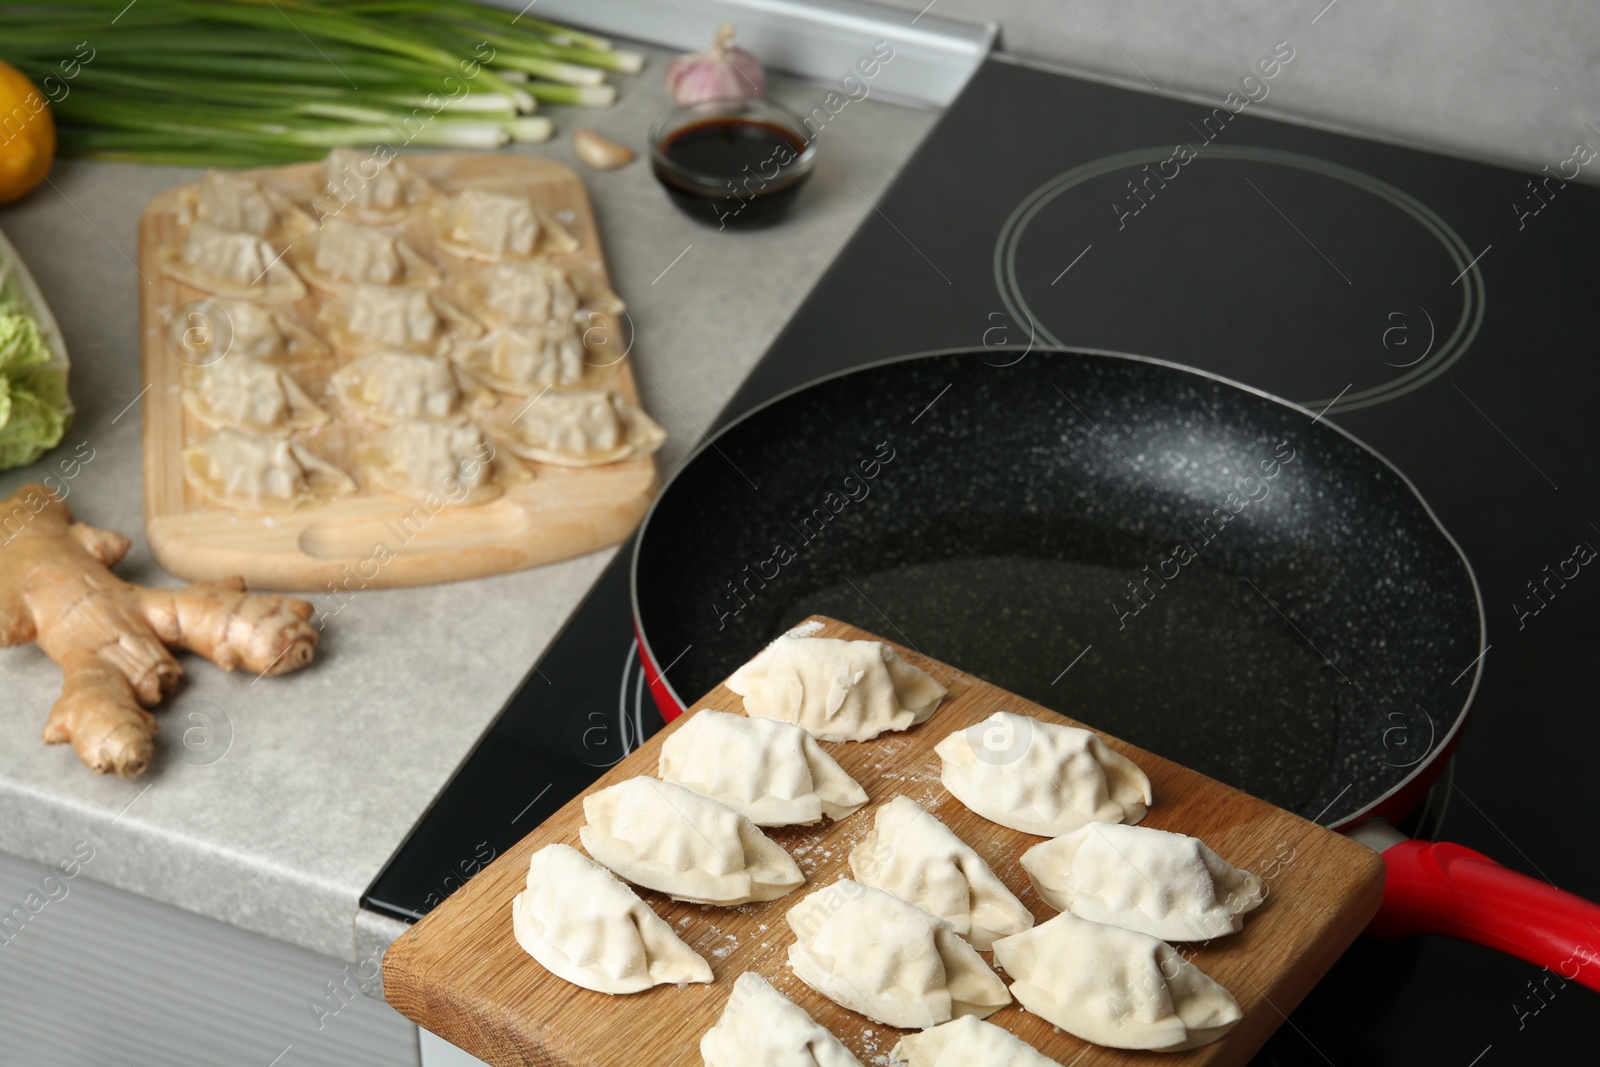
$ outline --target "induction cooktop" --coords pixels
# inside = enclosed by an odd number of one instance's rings
[[[803,381],[863,363],[918,351],[982,345],[1001,364],[1042,345],[1110,349],[1180,361],[1297,400],[1377,447],[1412,479],[1474,563],[1490,618],[1481,690],[1452,768],[1408,830],[1444,836],[1592,899],[1600,898],[1600,867],[1592,846],[1600,799],[1589,786],[1589,764],[1600,746],[1592,667],[1600,642],[1600,577],[1586,573],[1600,535],[1591,398],[1600,392],[1591,307],[1600,284],[1590,239],[1600,231],[1600,191],[1574,180],[1596,155],[1575,125],[1573,151],[1530,173],[1266,117],[1259,103],[1264,76],[1221,102],[1204,103],[1094,82],[998,57],[984,63],[722,413],[722,422]],[[662,725],[638,663],[629,597],[629,543],[367,893],[366,908],[415,920]],[[1256,1058],[1257,1065],[1587,1062],[1595,994],[1487,950],[1436,939],[1389,945],[1363,938],[1332,970]],[[1276,79],[1294,78],[1293,47],[1271,47]]]

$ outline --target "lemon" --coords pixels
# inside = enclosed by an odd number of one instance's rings
[[[54,122],[46,100],[25,75],[10,65],[0,61],[0,205],[19,198],[43,180],[51,167],[56,145]]]

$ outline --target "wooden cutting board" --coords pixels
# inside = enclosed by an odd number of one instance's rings
[[[664,986],[617,998],[585,990],[557,978],[524,953],[512,936],[511,900],[524,886],[530,854],[553,841],[580,848],[581,798],[574,799],[398,939],[384,957],[384,996],[405,1016],[491,1064],[549,1067],[700,1067],[699,1037],[716,1022],[739,973],[754,969],[841,1039],[865,1065],[883,1064],[902,1033],[838,1006],[793,977],[785,952],[794,939],[783,914],[807,893],[848,875],[847,854],[872,825],[876,805],[900,792],[932,811],[978,852],[1041,922],[1055,914],[1033,891],[1017,857],[1042,839],[986,822],[943,789],[934,747],[941,739],[1004,709],[1059,723],[1073,721],[904,647],[886,644],[949,687],[949,696],[929,722],[864,743],[822,743],[868,792],[871,804],[840,823],[766,831],[794,855],[808,883],[780,900],[728,908],[680,903],[652,890],[637,891],[711,965],[716,980],[710,985]],[[1151,779],[1156,801],[1142,825],[1195,835],[1232,863],[1261,875],[1269,891],[1265,905],[1247,917],[1242,932],[1196,947],[1192,961],[1233,993],[1245,1014],[1220,1042],[1186,1053],[1132,1052],[1092,1046],[1012,1004],[988,1018],[1068,1067],[1244,1065],[1375,914],[1382,896],[1383,864],[1377,853],[1327,829],[1104,734],[1107,744],[1136,761]],[[639,775],[655,775],[662,741],[688,719],[685,714],[609,771],[590,791]],[[723,684],[692,706],[739,712],[743,702]],[[819,636],[883,640],[845,623],[819,618]]]
[[[149,545],[164,568],[189,580],[214,580],[241,574],[251,587],[339,592],[439,582],[505,572],[581,555],[623,540],[642,516],[659,485],[654,460],[647,457],[597,467],[571,468],[505,458],[528,467],[535,476],[483,505],[416,510],[417,502],[366,489],[332,503],[266,517],[213,506],[185,483],[181,451],[210,432],[183,409],[180,378],[186,366],[168,332],[175,311],[208,295],[162,273],[160,249],[180,246],[186,229],[181,217],[183,186],[152,199],[139,226],[139,270],[143,277],[141,312],[146,520]],[[447,194],[471,187],[526,196],[559,219],[580,244],[576,252],[549,257],[559,265],[610,288],[595,219],[581,178],[568,167],[549,160],[501,154],[435,154],[398,157]],[[320,162],[251,172],[303,205],[316,195]],[[348,472],[356,436],[337,422],[312,434],[317,451]],[[332,408],[321,392],[328,375],[346,359],[334,356],[291,364],[294,374],[320,404]],[[637,404],[639,398],[628,358],[619,358],[604,384]],[[626,345],[631,336],[614,315],[594,320],[608,343]],[[302,323],[315,330],[316,289],[292,307]],[[429,238],[407,229],[419,246]],[[525,400],[503,398],[513,409]]]

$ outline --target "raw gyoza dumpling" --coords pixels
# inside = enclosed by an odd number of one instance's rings
[[[1233,996],[1162,940],[1149,935],[1093,922],[1065,912],[1029,931],[996,941],[994,958],[1014,980],[1010,991],[1027,1010],[1087,1041],[1115,1048],[1178,1051],[1202,1046],[1218,1039],[1243,1016]]]
[[[360,284],[349,289],[324,305],[323,320],[334,340],[342,346],[362,350],[385,348],[433,353],[444,343],[456,337],[477,335],[482,330],[463,313],[425,290],[372,284]]]
[[[641,409],[609,391],[548,389],[490,427],[513,453],[524,458],[563,466],[588,467],[651,454],[665,441],[665,432]]]
[[[461,338],[451,346],[450,357],[496,389],[514,395],[532,395],[551,385],[570,386],[578,384],[584,377],[586,356],[581,333],[576,322],[548,326],[508,325],[495,327],[479,339]]]
[[[635,993],[660,984],[707,983],[714,981],[710,965],[677,937],[672,928],[615,876],[568,845],[551,843],[532,854],[525,888],[512,901],[513,930],[518,944],[535,960],[562,979],[588,989],[607,994]]]
[[[186,200],[193,218],[210,224],[220,229],[266,236],[287,225],[304,225],[310,220],[285,197],[256,179],[211,169],[192,187]]]
[[[791,967],[804,983],[843,1006],[884,1024],[904,1028],[926,1028],[966,1014],[984,1018],[1012,1001],[1003,982],[950,924],[888,893],[844,879],[812,893],[787,911],[786,920],[798,939],[787,951]]]
[[[782,897],[805,881],[791,857],[741,813],[670,782],[638,776],[583,798],[586,823],[579,836],[591,855],[630,881],[684,900],[728,905]]]
[[[389,231],[331,218],[316,232],[304,238],[312,253],[298,259],[300,273],[319,289],[336,292],[358,284],[404,285],[431,285],[439,281],[439,271],[405,241]]]
[[[412,353],[384,351],[370,354],[340,368],[330,377],[330,389],[343,405],[358,416],[385,426],[404,419],[449,420],[464,412],[480,410],[494,404],[493,395],[466,376],[457,366],[445,359]]]
[[[162,258],[164,271],[176,280],[200,289],[232,297],[274,302],[299,300],[306,294],[304,283],[268,241],[254,234],[220,229],[209,223],[197,220],[191,227],[182,248],[164,250]]]
[[[182,402],[188,411],[209,428],[226,427],[255,431],[262,431],[290,427],[305,429],[327,422],[329,417],[299,385],[291,375],[266,362],[242,356],[229,356],[201,367],[184,368]]]
[[[419,419],[405,419],[388,426],[357,445],[357,458],[365,475],[380,489],[409,499],[426,500],[436,495],[450,504],[477,504],[501,495],[502,488],[495,477],[495,451],[477,428],[469,423],[448,424]]]
[[[641,775],[589,795],[582,800],[587,824],[579,830],[582,843],[593,857],[629,881],[687,901],[725,905],[777,899],[805,882],[795,861],[743,814],[677,785]]]
[[[892,1057],[912,1067],[1063,1067],[1059,1062],[1044,1055],[1022,1040],[1003,1028],[971,1016],[963,1016],[927,1030],[902,1037],[893,1050]]]
[[[467,274],[462,283],[464,301],[471,310],[487,322],[498,324],[518,323],[539,325],[570,322],[581,306],[581,298],[568,272],[550,263],[536,260],[513,260],[475,268]]]
[[[753,971],[740,974],[716,1025],[701,1038],[700,1051],[705,1067],[863,1067],[832,1033],[816,1023],[804,1009],[800,1008]]]
[[[536,251],[572,251],[578,244],[564,229],[525,198],[476,189],[466,189],[456,196],[445,199],[438,204],[437,233],[440,246],[459,256],[490,261],[513,257],[525,257]]]
[[[223,428],[183,451],[185,478],[205,499],[224,507],[265,512],[288,511],[308,501],[325,501],[354,492],[356,487],[349,477],[319,454],[303,437],[284,434],[260,434]]]
[[[1009,712],[997,712],[981,722],[945,737],[934,749],[941,758],[941,779],[946,788],[971,810],[990,821],[1027,833],[1053,837],[1072,832],[1092,821],[1137,823],[1153,801],[1149,779],[1132,761],[1108,748],[1092,731],[1047,722]]]
[[[1051,906],[1086,919],[1139,931],[1168,941],[1204,940],[1237,932],[1242,926],[1242,916],[1262,904],[1263,890],[1260,877],[1233,867],[1197,838],[1147,827],[1092,822],[1076,831],[1032,847],[1022,855],[1021,862],[1041,898]]]
[[[850,871],[858,882],[890,893],[948,922],[978,950],[989,951],[995,939],[1024,931],[1035,923],[1032,915],[991,870],[983,858],[936,817],[905,796],[896,796],[876,809],[874,829],[860,840],[849,856]]]
[[[217,298],[183,305],[169,313],[169,338],[173,352],[191,365],[204,366],[226,357],[261,359],[316,357],[325,354],[326,346],[316,335],[299,324],[289,312],[238,299]]]
[[[837,822],[867,804],[868,794],[807,732],[797,726],[706,709],[694,714],[662,744],[659,761],[659,776],[733,808],[763,827],[819,823],[824,815]]]
[[[888,730],[904,730],[929,718],[947,693],[945,687],[880,642],[785,636],[776,639],[729,678],[727,687],[744,698],[744,709],[752,716],[796,723],[823,741],[866,741]]]
[[[323,187],[315,204],[322,218],[346,211],[361,222],[390,223],[401,221],[412,209],[428,202],[435,195],[432,186],[395,157],[391,149],[381,148],[371,151],[348,147],[335,147],[325,159],[322,168]]]

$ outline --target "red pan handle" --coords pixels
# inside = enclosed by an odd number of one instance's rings
[[[1387,940],[1419,934],[1439,934],[1490,947],[1543,967],[1567,981],[1575,980],[1600,992],[1600,906],[1538,880],[1507,869],[1486,856],[1458,845],[1403,839],[1382,851],[1386,872],[1383,905],[1366,932]]]

